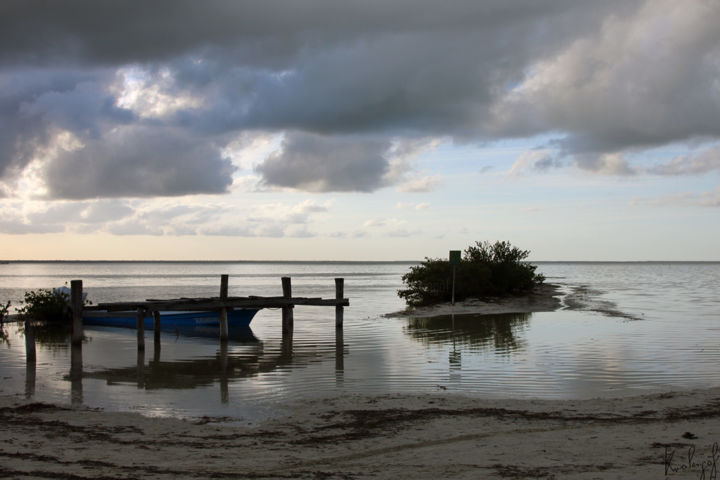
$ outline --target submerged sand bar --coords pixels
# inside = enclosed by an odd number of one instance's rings
[[[483,298],[484,299],[470,299],[456,302],[454,306],[449,302],[427,306],[417,307],[409,307],[404,310],[388,314],[385,317],[400,317],[404,316],[417,318],[439,316],[454,314],[494,314],[543,312],[554,311],[564,306],[560,298],[562,292],[560,286],[552,284],[542,284],[527,295]]]
[[[483,298],[479,299],[472,298],[457,302],[453,306],[450,302],[420,307],[409,307],[403,310],[387,314],[384,317],[405,317],[422,318],[453,315],[489,315],[521,313],[549,312],[563,309],[593,312],[607,316],[629,320],[641,320],[640,316],[623,311],[613,302],[603,298],[605,292],[583,285],[563,286],[552,284],[542,284],[526,295]]]
[[[625,398],[572,401],[504,400],[481,400],[452,395],[336,397],[278,406],[279,416],[255,426],[233,426],[206,418],[195,422],[34,403],[27,403],[14,396],[0,397],[0,476],[12,478],[124,479],[129,478],[210,478],[435,479],[439,478],[594,479],[684,479],[710,477],[710,472],[719,462],[717,448],[720,437],[720,388]]]

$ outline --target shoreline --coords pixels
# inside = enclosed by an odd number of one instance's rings
[[[28,402],[17,396],[0,396],[0,475],[15,478],[141,478],[321,478],[325,479],[466,478],[586,478],[591,479],[620,478],[700,478],[700,462],[718,463],[716,446],[720,439],[720,387],[619,398],[600,398],[585,400],[490,400],[443,394],[366,396],[339,396],[281,405],[283,414],[252,426],[229,425],[207,417],[194,422],[170,418],[149,418],[136,413],[121,413]],[[693,453],[696,463],[686,466],[689,452]]]
[[[420,318],[451,315],[452,314],[485,315],[519,313],[549,312],[557,310],[563,307],[563,301],[558,297],[563,294],[561,285],[544,283],[528,294],[516,296],[498,297],[490,297],[481,299],[471,298],[456,302],[454,306],[449,302],[417,307],[408,307],[404,310],[385,314],[385,318],[402,317],[409,317]]]
[[[606,292],[592,288],[587,285],[562,285],[545,283],[535,288],[531,293],[525,295],[501,297],[491,297],[480,299],[472,298],[457,302],[454,306],[449,302],[417,307],[408,307],[403,310],[385,314],[384,318],[424,318],[455,315],[469,315],[476,316],[505,314],[549,312],[561,310],[568,310],[593,312],[610,317],[621,318],[627,320],[643,320],[643,317],[621,310],[616,303],[602,298]]]

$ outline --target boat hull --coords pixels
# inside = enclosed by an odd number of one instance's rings
[[[219,327],[219,315],[217,311],[200,311],[180,312],[169,311],[161,312],[160,321],[162,330],[184,327]],[[83,324],[90,325],[129,328],[137,328],[137,316],[133,313],[86,312],[83,316]],[[227,312],[228,328],[239,327],[248,327],[258,309],[234,309]],[[151,314],[144,318],[144,329],[154,329],[154,318]]]

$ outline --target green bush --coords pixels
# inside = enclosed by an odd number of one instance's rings
[[[514,247],[508,242],[476,242],[474,246],[470,246],[464,251],[462,261],[456,268],[455,299],[460,300],[471,297],[501,296],[522,294],[528,292],[544,281],[544,276],[535,273],[536,267],[524,261],[531,252]],[[408,305],[415,306],[450,301],[452,296],[452,267],[448,260],[426,258],[422,264],[412,267],[402,278],[407,288],[398,291],[398,295],[405,300]]]
[[[10,305],[11,307],[11,301],[8,300],[5,305],[0,305],[0,325],[2,325],[9,315]]]
[[[68,321],[71,317],[71,312],[69,306],[69,299],[67,294],[53,290],[39,289],[25,292],[24,297],[23,306],[17,311],[21,318],[47,322],[61,322]]]
[[[10,346],[9,340],[9,336],[5,329],[4,323],[8,316],[11,304],[8,300],[5,305],[0,305],[0,344],[4,343]]]

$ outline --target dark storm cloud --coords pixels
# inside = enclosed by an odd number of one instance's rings
[[[327,137],[309,134],[295,133],[288,135],[283,143],[282,151],[269,157],[255,168],[269,185],[294,188],[317,192],[338,191],[374,191],[383,184],[383,176],[388,172],[389,164],[383,155],[389,148],[389,143],[341,137]]]
[[[106,71],[81,71],[62,68],[52,69],[33,68],[21,69],[0,69],[0,178],[10,169],[21,169],[36,156],[38,150],[48,146],[57,131],[64,130],[91,138],[98,138],[106,125],[116,126],[131,123],[134,119],[133,113],[117,106],[115,97],[106,90],[106,86],[115,79],[114,73]]]
[[[340,2],[329,0],[235,2],[230,0],[88,1],[43,2],[23,0],[1,2],[0,13],[0,178],[16,173],[53,144],[59,131],[70,132],[84,148],[56,151],[45,172],[51,197],[142,196],[225,192],[232,181],[232,167],[218,152],[234,137],[248,131],[289,132],[283,150],[257,167],[266,184],[318,191],[371,191],[388,184],[386,150],[391,138],[417,139],[441,136],[465,143],[552,133],[563,156],[584,169],[616,173],[636,172],[622,154],[683,141],[720,139],[720,28],[720,4],[703,1],[461,0],[446,2],[423,0],[371,0]],[[124,84],[118,69],[132,67],[147,87],[134,107],[121,101]],[[194,100],[167,110],[142,110],[142,105],[184,98]],[[537,167],[549,168],[569,163],[560,159]]]
[[[48,2],[36,0],[6,0],[0,8],[0,58],[5,62],[29,63],[70,60],[76,62],[110,65],[164,60],[191,51],[229,47],[243,64],[284,65],[289,58],[309,49],[316,49],[323,45],[354,42],[387,33],[457,31],[507,27],[520,22],[532,22],[561,14],[583,2],[588,10],[595,8],[592,3],[567,0],[492,0],[488,1],[462,0],[442,3],[412,0],[370,0],[337,2],[333,0],[305,0],[297,2],[274,0],[243,2],[224,0],[195,1],[191,0],[158,0],[151,2],[116,0],[70,0],[62,2]]]
[[[74,199],[98,197],[169,196],[197,193],[220,193],[226,191],[232,181],[233,166],[230,161],[220,155],[217,148],[202,143],[198,143],[179,132],[163,130],[156,131],[151,128],[127,128],[105,135],[102,140],[87,142],[85,146],[77,150],[61,152],[49,165],[45,177],[51,197]]]
[[[717,81],[720,74],[720,3],[703,1],[675,2],[663,0],[646,2],[628,15],[611,15],[602,20],[603,29],[591,35],[582,35],[552,56],[538,59],[522,85],[497,103],[495,117],[489,125],[498,135],[511,134],[543,133],[553,129],[568,133],[559,143],[566,153],[580,155],[576,159],[581,167],[590,169],[605,168],[602,157],[609,153],[656,147],[682,141],[720,139],[720,86]]]
[[[42,71],[32,70],[0,70],[0,178],[12,167],[21,168],[30,160],[37,145],[46,143],[48,139],[48,129],[51,125],[40,115],[34,115],[26,110],[28,102],[48,91],[62,92],[73,90],[78,83],[87,77],[84,75],[60,70],[51,76],[44,75]]]

